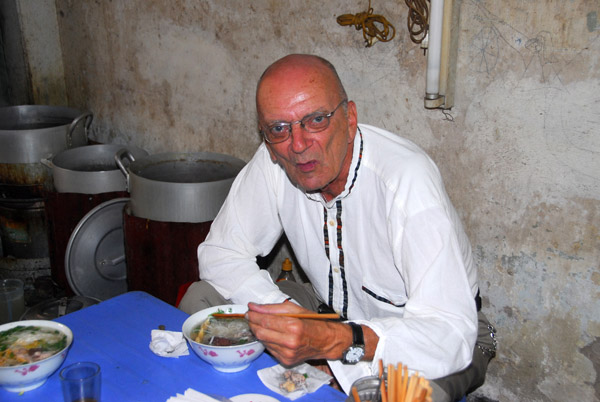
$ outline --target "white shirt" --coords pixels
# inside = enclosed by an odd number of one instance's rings
[[[299,263],[319,296],[347,319],[369,326],[380,337],[374,359],[352,366],[336,361],[329,362],[341,386],[348,392],[354,379],[377,373],[379,360],[383,359],[384,365],[402,363],[429,379],[439,378],[466,368],[470,364],[477,331],[477,314],[474,299],[478,289],[476,270],[473,263],[470,244],[458,216],[445,191],[439,171],[431,159],[415,144],[384,130],[361,124],[355,138],[352,165],[344,192],[327,204],[319,194],[305,194],[291,183],[282,168],[271,160],[265,144],[261,145],[252,159],[239,174],[205,241],[198,248],[200,278],[214,286],[224,297],[237,304],[283,302],[288,296],[279,291],[267,271],[258,269],[255,256],[268,254],[284,231]],[[324,243],[327,236],[329,245],[327,253]]]

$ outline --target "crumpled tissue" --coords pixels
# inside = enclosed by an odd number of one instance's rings
[[[299,398],[302,396],[315,391],[323,385],[327,384],[331,381],[332,377],[326,373],[306,363],[290,368],[286,368],[280,365],[273,366],[265,369],[258,370],[257,374],[265,386],[271,390],[292,400]],[[294,391],[290,392],[281,388],[280,385],[285,382],[284,372],[291,371],[305,376],[305,381],[303,385],[296,388]]]
[[[166,402],[231,402],[230,400],[224,397],[217,397],[215,398],[190,388],[189,388],[182,394],[178,393],[174,396],[168,398]]]
[[[178,332],[163,330],[151,330],[151,341],[149,345],[150,349],[157,355],[165,357],[176,357],[189,355],[189,352],[185,338],[183,336],[182,332]]]

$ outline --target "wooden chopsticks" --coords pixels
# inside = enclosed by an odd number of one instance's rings
[[[395,367],[391,364],[387,364],[387,372],[384,372],[384,366],[380,359],[379,364],[380,394],[382,402],[432,402],[432,390],[429,381],[415,373],[414,375],[409,375],[407,366],[399,364]],[[352,395],[355,402],[361,402],[358,390],[354,386],[352,390]]]
[[[273,313],[273,315],[295,318],[308,319],[314,319],[321,320],[319,319],[331,320],[331,319],[335,320],[340,318],[338,314],[330,313],[318,314],[320,313],[301,313],[297,314],[289,313]],[[229,314],[225,313],[215,313],[211,315],[216,318],[244,318],[246,314],[237,314],[233,313]]]

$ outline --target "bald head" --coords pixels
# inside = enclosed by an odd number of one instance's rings
[[[256,97],[257,107],[260,114],[260,102],[261,92],[264,92],[265,82],[274,83],[275,87],[297,86],[300,82],[298,80],[304,80],[304,85],[318,85],[323,87],[322,89],[328,91],[333,91],[336,96],[340,99],[346,99],[347,95],[335,68],[330,62],[323,58],[318,56],[306,54],[291,54],[280,59],[269,66],[264,72],[258,81]]]
[[[258,83],[256,98],[259,131],[273,134],[275,130],[283,130],[285,139],[276,142],[265,139],[272,161],[280,165],[285,171],[290,181],[300,189],[306,192],[320,192],[324,199],[330,200],[343,191],[352,160],[354,139],[357,131],[357,120],[356,105],[347,96],[334,67],[325,59],[311,55],[293,54],[280,59],[267,68]],[[313,130],[314,126],[325,122],[320,129]]]

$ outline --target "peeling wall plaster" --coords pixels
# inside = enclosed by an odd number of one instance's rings
[[[423,109],[426,60],[421,49],[409,40],[406,28],[407,9],[403,1],[387,0],[373,1],[373,8],[396,26],[396,39],[365,49],[361,32],[335,24],[336,15],[365,11],[367,1],[304,1],[164,0],[94,1],[56,0],[68,98],[71,106],[90,109],[95,112],[94,135],[100,141],[133,143],[153,153],[169,151],[208,151],[228,153],[249,160],[259,143],[255,122],[254,93],[256,80],[269,63],[290,52],[311,52],[327,57],[337,66],[351,98],[356,101],[361,122],[377,125],[407,137],[425,148],[439,165],[449,193],[462,216],[476,252],[485,311],[499,329],[500,355],[492,362],[486,384],[475,394],[502,401],[600,401],[599,369],[600,307],[600,54],[599,3],[594,0],[462,0],[455,103],[450,115]]]

